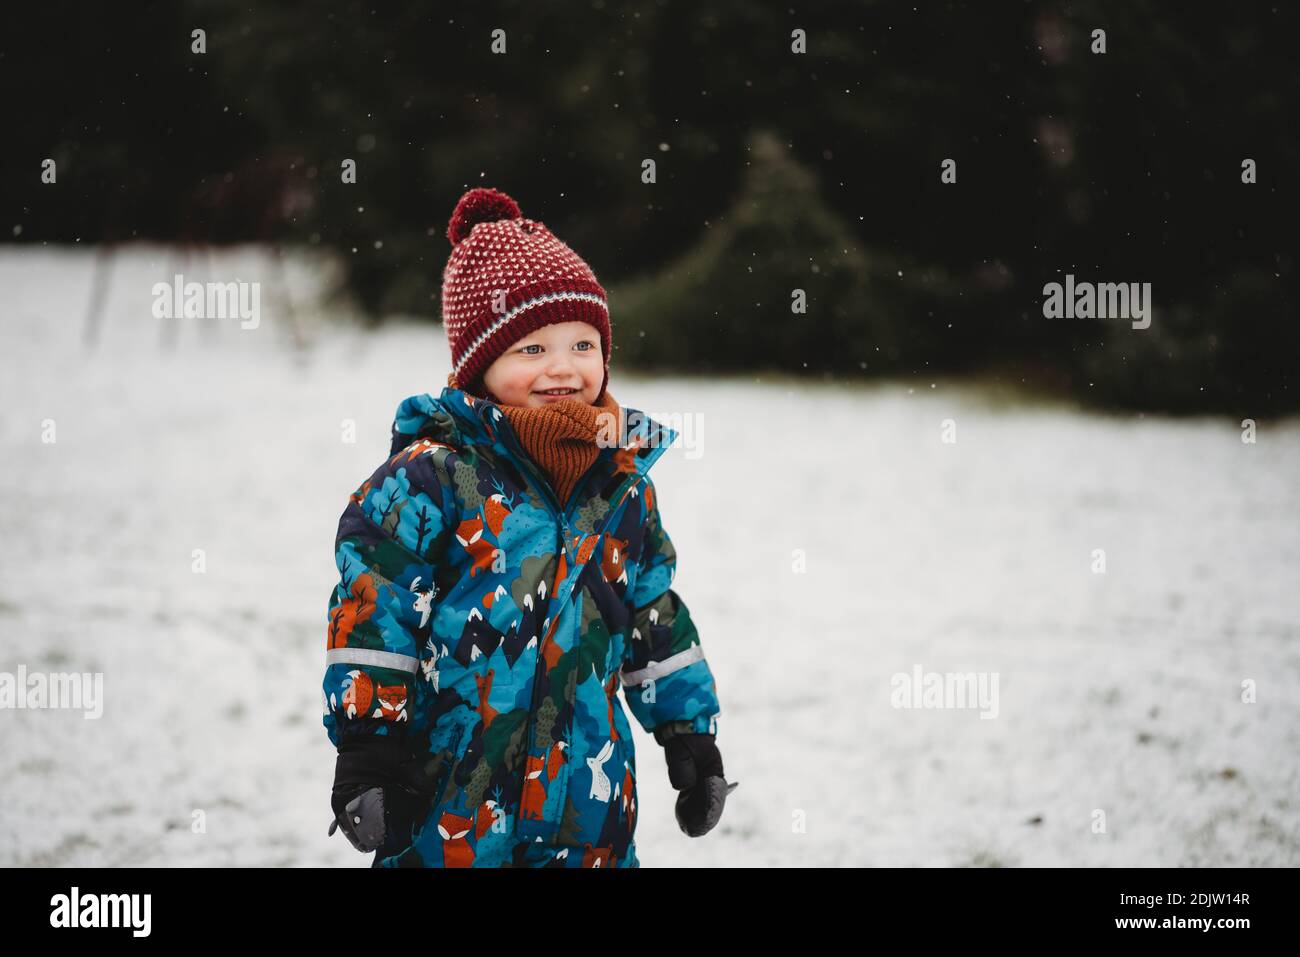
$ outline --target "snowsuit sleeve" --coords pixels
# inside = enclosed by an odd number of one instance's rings
[[[417,702],[422,645],[429,639],[438,596],[436,584],[437,562],[444,549],[450,520],[443,507],[446,498],[428,443],[415,443],[393,456],[351,495],[338,525],[334,552],[339,579],[329,600],[323,722],[329,739],[337,748],[342,738],[354,735],[403,737],[414,733],[423,719]]]
[[[720,710],[715,684],[687,606],[670,586],[676,570],[676,551],[662,524],[655,488],[648,478],[643,492],[646,510],[641,553],[637,560],[637,573],[628,604],[633,616],[632,639],[626,643],[622,677],[625,701],[639,723],[648,733],[669,722],[689,723],[689,730],[683,724],[679,730],[716,734],[716,717]]]

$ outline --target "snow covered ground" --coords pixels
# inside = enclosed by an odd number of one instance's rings
[[[634,726],[641,774],[637,842],[642,865],[1298,865],[1300,850],[1300,422],[1259,419],[1257,444],[1240,441],[1239,416],[1191,421],[1089,415],[966,384],[927,380],[848,388],[773,381],[634,378],[614,365],[610,390],[621,403],[664,415],[694,413],[704,425],[697,452],[671,448],[654,468],[666,525],[680,553],[676,588],[696,618],[723,704],[718,741],[734,791],[717,831],[693,841],[676,830],[666,772],[653,739]],[[103,717],[87,721],[79,711],[0,710],[0,865],[369,865],[340,835],[326,838],[334,755],[319,718],[334,527],[348,495],[386,455],[392,412],[405,395],[442,389],[449,358],[440,328],[407,322],[367,336],[308,307],[316,272],[296,260],[288,277],[312,343],[301,356],[290,348],[273,274],[251,249],[216,258],[210,278],[263,280],[261,325],[241,330],[237,319],[179,320],[169,349],[151,312],[152,286],[176,272],[166,249],[136,246],[114,267],[97,350],[82,348],[93,251],[7,250],[0,254],[0,535],[0,672],[103,672]],[[997,717],[972,709],[893,708],[891,677],[915,669],[997,675]],[[955,420],[956,443],[941,442],[943,419]],[[343,442],[343,420],[355,421],[356,443]],[[193,572],[194,549],[204,549],[206,573]]]

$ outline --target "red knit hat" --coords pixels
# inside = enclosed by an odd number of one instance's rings
[[[588,265],[541,222],[523,218],[519,206],[509,195],[492,188],[472,188],[459,199],[446,231],[453,248],[443,274],[442,316],[450,347],[453,367],[447,385],[478,395],[490,395],[480,380],[494,361],[518,341],[545,325],[570,321],[586,321],[600,332],[605,371],[597,403],[605,393],[612,344],[606,294]]]

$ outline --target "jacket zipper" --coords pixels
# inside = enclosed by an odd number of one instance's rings
[[[559,508],[558,499],[548,481],[534,472],[529,462],[528,455],[523,449],[506,417],[503,413],[497,429],[507,435],[508,443],[518,455],[520,467],[526,470],[548,497],[554,514],[558,514],[561,520],[563,540],[562,545],[567,551],[569,531],[569,522],[573,509],[581,498],[579,494],[592,470],[599,465],[599,460],[587,470],[574,488],[572,503],[565,509]],[[617,500],[608,513],[612,517],[628,496],[632,488],[644,476],[634,472],[623,484],[616,494]],[[537,701],[531,700],[525,724],[524,743],[526,751],[531,750],[534,733],[534,722],[537,711]],[[555,595],[559,582],[557,578],[550,592],[551,598]],[[534,671],[534,697],[540,684]],[[539,645],[537,668],[542,664],[541,649]]]
[[[554,517],[560,519],[565,543],[567,545],[569,523],[573,510],[581,496],[578,494],[585,485],[588,477],[600,463],[599,459],[583,473],[573,490],[571,504],[566,508],[561,506],[557,495],[546,478],[533,470],[527,453],[522,447],[507,417],[503,413],[501,419],[497,424],[498,430],[506,434],[513,451],[517,453],[520,464],[534,480],[534,482],[546,495]]]

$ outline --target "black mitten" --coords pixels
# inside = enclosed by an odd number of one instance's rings
[[[727,795],[736,785],[726,783],[721,756],[713,734],[682,731],[690,725],[670,723],[655,729],[656,740],[664,747],[671,786],[680,792],[675,807],[677,821],[683,832],[692,837],[702,836],[710,831],[720,819]]]
[[[331,804],[335,817],[329,828],[329,835],[340,829],[357,850],[368,853],[384,847],[405,847],[412,842],[414,828],[428,808],[430,797],[421,791],[418,775],[414,773],[413,757],[405,740],[395,737],[364,735],[345,736],[339,747]]]

